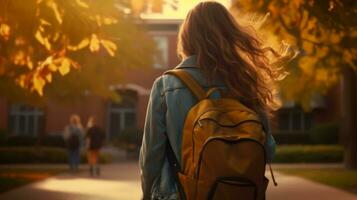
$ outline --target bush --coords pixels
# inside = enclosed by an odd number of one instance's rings
[[[64,139],[62,135],[47,135],[42,139],[41,144],[42,146],[57,147],[62,147],[62,148],[66,147],[66,144]]]
[[[2,146],[6,143],[6,139],[7,137],[6,136],[7,134],[5,130],[1,129],[0,130],[0,146]]]
[[[120,133],[117,137],[112,140],[116,146],[117,145],[123,147],[123,146],[130,147],[137,147],[141,145],[142,139],[143,131],[138,129],[126,129],[121,132]]]
[[[0,150],[0,164],[17,164],[22,163],[20,164],[37,163],[68,163],[68,159],[67,150],[62,148],[48,147],[2,147]],[[112,161],[111,155],[103,153],[101,153],[100,158],[100,163],[108,163]],[[86,156],[84,150],[81,154],[81,162],[84,163],[86,162]]]
[[[341,146],[333,145],[287,145],[285,146],[278,146],[276,152],[275,158],[274,158],[273,162],[278,163],[325,163],[342,162],[343,158],[343,149]]]
[[[319,124],[315,126],[309,130],[309,136],[311,140],[314,144],[338,144],[339,138],[339,128],[337,124],[335,123],[326,123],[322,124]]]
[[[309,134],[303,132],[293,133],[284,132],[280,133],[273,133],[273,135],[275,139],[277,144],[282,144],[280,145],[287,144],[312,144],[312,142],[309,136]]]
[[[47,135],[40,139],[36,136],[16,135],[11,135],[7,137],[6,135],[0,135],[0,146],[5,146],[9,147],[16,146],[22,147],[27,146],[32,146],[39,145],[47,147],[65,147],[65,143],[64,139],[62,135]]]
[[[37,142],[38,138],[33,136],[19,135],[12,135],[14,136],[9,136],[7,137],[4,145],[7,146],[34,146]]]

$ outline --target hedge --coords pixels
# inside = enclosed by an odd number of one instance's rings
[[[288,144],[310,144],[314,143],[312,142],[309,134],[304,132],[292,133],[284,132],[281,132],[277,133],[273,133],[273,137],[275,138],[277,144],[281,145]]]
[[[49,147],[65,147],[65,143],[64,139],[62,135],[48,135],[44,136],[40,141],[38,137],[22,135],[12,135],[8,136],[0,135],[0,145],[3,146],[9,147],[18,146],[18,147],[31,146],[39,145]]]
[[[50,147],[0,147],[0,164],[14,164],[45,163],[68,163],[67,154],[67,150],[62,148]],[[103,153],[101,153],[100,158],[100,163],[108,163],[112,161],[111,155]],[[81,162],[84,163],[86,162],[85,152],[81,152]]]
[[[308,132],[309,136],[310,136],[311,140],[314,144],[338,144],[339,140],[339,127],[337,123],[331,122],[329,123],[322,123],[315,126],[311,128]]]
[[[343,147],[336,145],[284,145],[282,146],[278,146],[276,150],[276,154],[273,161],[275,163],[328,163],[343,162]]]

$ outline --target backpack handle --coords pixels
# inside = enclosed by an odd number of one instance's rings
[[[189,73],[183,70],[179,69],[175,69],[167,71],[163,74],[166,74],[173,75],[180,79],[189,90],[193,93],[196,98],[200,101],[206,98],[206,93],[205,91]]]

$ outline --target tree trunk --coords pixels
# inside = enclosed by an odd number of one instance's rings
[[[353,169],[357,169],[357,72],[353,70],[353,69],[349,67],[344,67],[342,76],[343,75],[341,83],[342,94],[341,107],[342,112],[341,113],[341,131],[344,136],[345,140],[344,142],[345,146],[344,163],[346,168]]]

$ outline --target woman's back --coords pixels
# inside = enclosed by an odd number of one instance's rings
[[[267,138],[265,145],[269,161],[273,157],[275,143],[271,135],[267,117],[277,106],[274,91],[274,82],[281,77],[278,69],[272,67],[267,53],[278,54],[270,48],[263,47],[263,43],[236,22],[228,10],[218,3],[209,1],[200,3],[190,11],[181,26],[178,38],[177,52],[184,61],[177,67],[185,70],[205,89],[214,86],[222,87],[233,98],[237,99],[246,106],[257,113],[264,127]],[[197,103],[196,99],[178,78],[168,75],[163,75],[156,80],[151,91],[147,112],[142,146],[140,154],[140,164],[144,199],[177,199],[177,189],[175,183],[175,175],[168,162],[167,148],[169,143],[177,159],[181,165],[182,132],[188,111]],[[210,98],[220,98],[219,94],[213,94]]]
[[[151,194],[153,197],[172,196],[176,196],[175,177],[166,157],[167,141],[171,145],[176,157],[181,165],[181,155],[182,133],[183,128],[186,117],[190,109],[198,102],[190,90],[176,77],[169,75],[163,75],[156,80],[153,86],[151,96],[149,102],[145,126],[143,142],[140,159],[140,166],[147,169],[142,175],[147,180],[143,184],[143,188],[152,188]],[[188,72],[203,88],[207,90],[212,87],[220,87],[224,89],[228,88],[224,84],[217,80],[210,83],[206,80],[204,75],[197,65],[197,56],[190,56],[175,68],[183,69]],[[272,137],[268,137],[267,144],[267,153],[268,157],[272,157],[275,147],[275,143]],[[261,115],[262,120],[266,129],[269,129],[269,125],[265,116]],[[219,93],[214,93],[210,98],[220,98]]]

